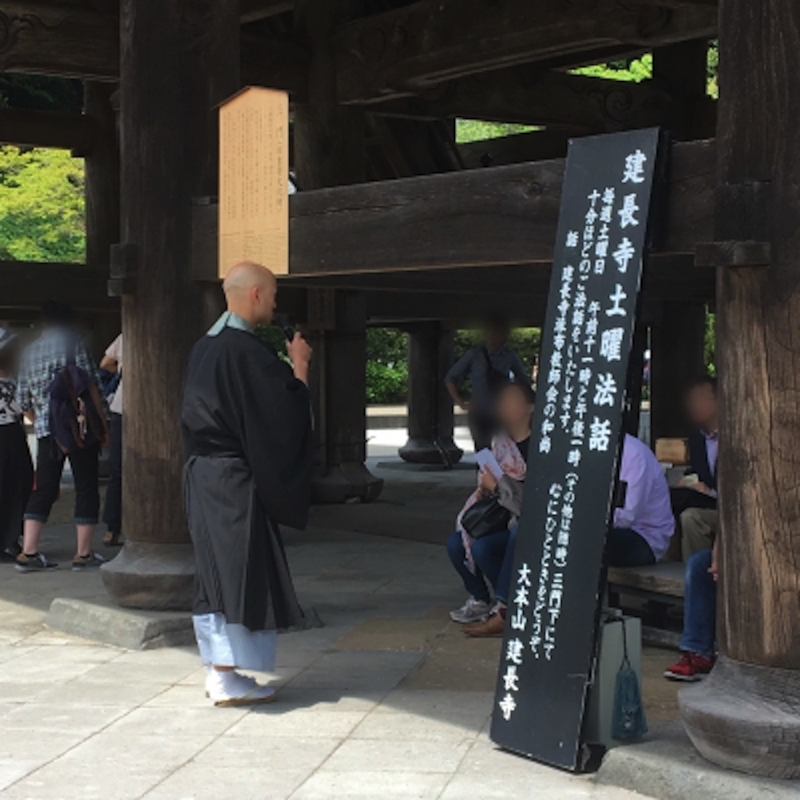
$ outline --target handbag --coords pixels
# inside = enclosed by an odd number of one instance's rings
[[[490,495],[479,500],[467,509],[462,516],[461,524],[465,531],[474,539],[478,539],[486,535],[499,532],[508,528],[511,517],[511,512],[500,504],[496,495]]]

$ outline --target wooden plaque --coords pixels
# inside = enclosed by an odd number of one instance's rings
[[[277,275],[288,274],[288,233],[289,125],[287,92],[251,87],[242,90],[220,106],[220,122],[219,278],[224,278],[231,267],[242,261],[249,260],[266,266]]]

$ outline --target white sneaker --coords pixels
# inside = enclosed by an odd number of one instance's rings
[[[218,671],[212,669],[207,681],[207,687],[208,695],[215,705],[221,707],[252,705],[270,703],[276,699],[276,691],[270,687],[258,684],[254,679],[241,675],[234,671]]]
[[[489,617],[491,610],[490,604],[484,601],[480,601],[470,597],[462,607],[449,613],[451,619],[455,622],[465,624],[476,622],[485,621]]]

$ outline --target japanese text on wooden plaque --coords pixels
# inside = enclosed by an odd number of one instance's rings
[[[269,268],[277,275],[288,273],[288,224],[289,138],[288,97],[285,92],[253,87],[243,90],[220,106],[219,277],[224,278],[231,267],[242,261],[253,261]]]

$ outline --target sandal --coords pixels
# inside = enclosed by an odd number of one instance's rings
[[[120,547],[123,545],[122,534],[108,531],[104,536],[103,541],[104,545],[111,547]]]

